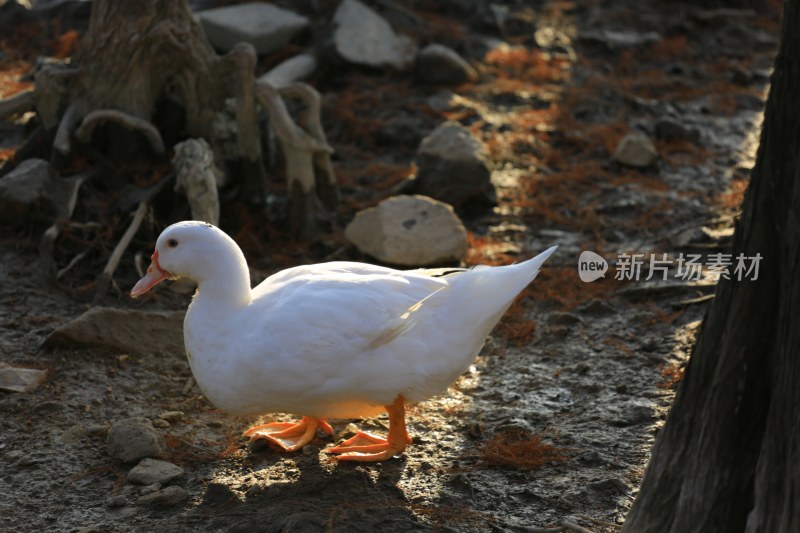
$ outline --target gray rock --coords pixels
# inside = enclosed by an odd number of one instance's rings
[[[61,434],[61,441],[66,444],[73,445],[81,444],[81,440],[87,435],[86,429],[79,423],[72,426]]]
[[[171,427],[171,423],[164,419],[159,418],[152,420],[153,425],[157,428],[164,429]]]
[[[467,240],[466,231],[461,221],[454,212],[451,206],[423,196],[395,196],[383,201],[377,206],[360,211],[345,229],[345,237],[361,251],[387,263],[409,266],[426,266],[461,259],[467,248]]]
[[[114,508],[123,507],[127,505],[127,500],[124,495],[118,494],[120,495],[115,495],[110,497],[106,499],[106,506],[110,508]]]
[[[162,419],[172,423],[172,422],[176,422],[181,421],[185,413],[182,411],[166,411],[159,414],[157,418]]]
[[[563,325],[568,326],[583,322],[581,318],[573,313],[565,312],[554,312],[550,314],[546,322],[551,325]]]
[[[44,346],[90,346],[107,348],[123,353],[144,354],[168,354],[179,355],[185,352],[183,340],[183,318],[186,312],[150,312],[100,307],[94,307],[73,321],[55,330],[44,342]]]
[[[699,144],[700,140],[700,132],[696,129],[692,128],[688,128],[679,123],[674,120],[667,118],[660,118],[655,125],[655,134],[656,138],[664,140],[687,140],[695,144]]]
[[[48,374],[47,370],[12,367],[0,361],[0,390],[5,391],[26,393],[34,390],[47,379]]]
[[[449,121],[440,125],[422,140],[416,156],[417,174],[411,190],[415,193],[425,195],[458,207],[473,199],[479,199],[485,203],[495,203],[495,192],[491,180],[486,149],[482,142],[474,137],[469,130],[455,122]]]
[[[423,83],[438,85],[453,85],[460,84],[475,80],[477,76],[476,70],[461,56],[455,50],[439,44],[430,44],[417,53],[415,64],[416,78]]]
[[[225,484],[212,482],[207,485],[203,496],[201,505],[207,507],[217,507],[234,503],[239,501],[238,496]]]
[[[453,106],[457,96],[456,94],[449,90],[444,90],[425,99],[426,105],[436,112],[442,112],[450,110]]]
[[[403,113],[398,113],[387,118],[374,132],[374,140],[380,146],[404,146],[412,149],[418,146],[420,142],[429,129],[424,120],[419,114]]]
[[[175,505],[186,500],[188,496],[187,492],[182,488],[178,486],[168,486],[168,487],[152,493],[140,497],[137,502],[140,505],[161,505],[166,506]]]
[[[133,462],[148,457],[152,457],[161,453],[163,446],[163,439],[147,418],[130,418],[115,422],[109,430],[107,440],[107,447],[109,455],[124,462]]]
[[[609,416],[605,420],[616,427],[628,427],[651,422],[655,417],[654,406],[649,402],[643,399],[634,398],[622,404],[612,405],[608,407]]]
[[[416,47],[410,38],[395,33],[387,21],[370,8],[356,0],[344,0],[337,10],[333,20],[334,27],[333,42],[336,53],[346,61],[363,66],[403,68],[412,61]]]
[[[29,159],[24,161],[7,175],[0,179],[0,221],[11,223],[24,223],[32,219],[41,219],[50,217],[56,213],[56,207],[53,201],[51,188],[54,180],[48,162],[40,159]]]
[[[619,143],[613,156],[615,161],[624,165],[639,168],[644,168],[649,166],[654,163],[658,156],[655,146],[645,134],[639,131],[635,131],[625,136]]]
[[[579,39],[586,44],[599,44],[603,45],[609,49],[614,49],[628,47],[640,46],[660,41],[663,37],[658,33],[652,31],[643,33],[632,30],[615,31],[613,30],[604,29],[599,31],[592,30],[584,32],[579,35]]]
[[[610,494],[613,495],[619,494],[626,495],[630,494],[631,490],[629,486],[622,480],[617,478],[609,478],[593,482],[588,485],[589,490],[597,492]]]
[[[279,64],[263,75],[259,77],[258,81],[267,83],[276,88],[282,87],[295,82],[303,80],[311,76],[317,68],[318,63],[316,58],[310,54],[299,54]]]
[[[266,54],[282,48],[298,33],[309,26],[308,18],[286,9],[268,3],[248,3],[201,11],[198,15],[209,41],[217,48],[226,51],[231,50],[237,43],[246,42],[254,46],[258,54]]]
[[[169,462],[148,458],[144,458],[128,473],[127,478],[128,482],[146,485],[157,483],[163,485],[183,475],[185,471],[180,467]]]

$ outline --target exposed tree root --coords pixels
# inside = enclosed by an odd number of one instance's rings
[[[27,90],[19,93],[6,99],[0,100],[0,118],[26,112],[34,109],[35,99],[33,90]]]
[[[101,167],[93,167],[86,171],[68,178],[64,178],[59,181],[66,189],[62,203],[58,205],[57,221],[46,230],[40,241],[39,248],[39,263],[44,279],[49,282],[57,276],[54,255],[54,249],[55,243],[61,234],[62,225],[69,221],[76,206],[80,187],[86,181],[97,175],[101,171]]]
[[[148,201],[144,200],[139,203],[137,210],[134,213],[133,219],[109,258],[104,269],[98,278],[97,285],[97,291],[95,295],[95,302],[105,295],[112,281],[112,277],[118,266],[123,254],[129,245],[132,239],[138,230],[148,210],[149,205]]]
[[[330,159],[333,150],[328,144],[321,125],[320,112],[320,97],[318,92],[308,85],[301,83],[292,84],[276,89],[266,83],[261,82],[256,84],[256,96],[269,113],[287,165],[287,187],[289,191],[291,208],[290,221],[294,233],[300,237],[309,238],[313,235],[320,210],[320,201],[331,210],[339,200]],[[306,107],[307,112],[304,127],[300,126],[291,118],[282,96],[300,99]]]
[[[184,190],[191,208],[193,220],[201,220],[215,225],[219,224],[220,207],[217,189],[220,178],[220,172],[214,164],[214,155],[209,145],[202,139],[191,139],[175,145],[175,154],[173,161],[177,177],[176,190]]]
[[[172,141],[187,137],[207,143],[204,154],[196,153],[197,160],[187,159],[187,145],[177,144],[174,162],[179,175],[178,184],[185,191],[194,217],[219,224],[218,171],[228,176],[228,182],[238,186],[239,196],[254,205],[265,205],[267,194],[267,178],[262,153],[258,119],[259,103],[266,111],[285,158],[290,200],[290,225],[295,235],[309,239],[339,201],[330,156],[333,151],[327,142],[320,119],[320,95],[308,85],[296,83],[276,89],[255,79],[257,56],[251,44],[239,43],[226,55],[218,55],[210,45],[187,0],[154,0],[144,3],[97,0],[93,3],[89,28],[82,39],[75,61],[48,61],[34,75],[35,88],[0,102],[0,117],[35,109],[41,125],[30,155],[21,150],[12,162],[2,166],[5,172],[31,155],[41,156],[41,144],[52,142],[51,163],[56,167],[73,165],[77,158],[71,158],[79,146],[81,157],[114,170],[120,166],[114,154],[130,154],[129,146],[112,135],[102,139],[102,149],[92,143],[100,140],[96,127],[111,123],[142,135],[156,157],[162,160]],[[105,294],[123,254],[145,215],[150,190],[126,199],[139,205],[133,220],[98,277],[98,295]],[[63,224],[70,219],[76,199],[73,195],[71,206],[59,215],[59,221],[46,231],[41,242],[42,264],[49,280],[64,276],[85,254],[77,253],[65,267],[57,270],[53,252]],[[235,139],[232,150],[221,145],[228,139],[217,139],[219,119],[225,119],[230,99],[235,105]],[[283,99],[297,100],[306,108],[301,120],[293,120]],[[162,121],[162,106],[174,115]],[[181,125],[173,131],[166,128],[174,123]]]
[[[130,130],[141,132],[148,142],[155,153],[160,154],[164,153],[165,149],[161,135],[154,125],[150,121],[130,115],[121,111],[110,109],[92,111],[87,114],[78,128],[75,133],[76,138],[83,143],[89,143],[93,132],[97,125],[106,122],[114,122]]]

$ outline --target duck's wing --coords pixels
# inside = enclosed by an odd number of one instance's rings
[[[345,345],[347,349],[362,350],[389,341],[407,329],[412,324],[403,317],[414,305],[447,285],[446,280],[416,271],[403,271],[355,262],[333,262],[297,267],[283,271],[269,278],[253,290],[255,306],[264,307],[261,316],[270,315],[263,323],[277,335],[294,335],[309,349]]]
[[[384,346],[415,327],[415,322],[408,312],[417,304],[447,285],[445,279],[356,263],[305,267],[299,267],[269,278],[254,291],[255,297],[238,330],[244,332],[245,338],[237,339],[237,345],[259,347],[240,354],[238,370],[270,383],[271,395],[292,398],[298,403],[313,402],[313,398],[332,398],[347,397],[353,389],[364,390],[385,388],[369,382],[383,375],[397,375],[408,364],[384,350]],[[315,384],[305,389],[301,384]]]
[[[303,265],[283,270],[267,278],[259,285],[253,289],[255,298],[262,293],[270,291],[279,286],[288,282],[311,278],[318,279],[329,279],[351,276],[355,277],[366,276],[387,276],[393,278],[401,278],[440,277],[457,271],[461,271],[465,269],[451,268],[418,269],[404,271],[366,263],[342,261],[336,261],[309,265]]]

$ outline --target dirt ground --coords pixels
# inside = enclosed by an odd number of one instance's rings
[[[322,72],[311,82],[323,93],[325,125],[338,156],[334,162],[344,196],[341,219],[387,195],[408,172],[419,139],[445,118],[462,122],[485,141],[491,156],[499,205],[492,210],[468,209],[461,213],[471,234],[467,264],[513,262],[557,243],[561,248],[495,331],[474,365],[443,395],[411,408],[408,417],[413,443],[400,458],[376,464],[338,464],[321,451],[332,439],[323,436],[297,454],[250,446],[240,433],[256,420],[233,418],[214,409],[189,382],[190,371],[183,352],[131,354],[107,347],[41,347],[47,336],[91,307],[83,286],[96,275],[91,259],[53,287],[43,284],[37,270],[39,227],[4,227],[0,244],[0,363],[49,370],[48,381],[31,393],[0,393],[0,531],[524,531],[569,521],[593,531],[613,531],[625,520],[713,290],[713,278],[700,283],[676,279],[674,267],[668,281],[647,280],[648,264],[639,280],[615,280],[615,261],[622,252],[704,255],[725,252],[757,147],[758,132],[779,26],[773,7],[762,12],[702,9],[681,3],[552,1],[496,3],[493,11],[480,2],[374,2],[399,31],[454,47],[480,70],[479,81],[445,90],[416,84],[408,73]],[[143,487],[125,481],[132,466],[111,459],[105,443],[110,425],[138,415],[155,421],[166,443],[162,458],[184,468],[184,475],[171,483],[189,493],[185,501],[161,506],[137,504]],[[260,234],[232,214],[223,219],[244,246],[256,279],[292,264],[330,259],[369,260],[343,245],[339,226],[312,246],[282,241],[279,233]],[[120,291],[104,297],[102,306],[149,309],[184,309],[189,297],[164,290],[142,303],[124,296],[136,279],[132,253],[148,251],[158,230],[155,225],[140,236],[115,279]],[[634,129],[644,131],[654,142],[660,158],[646,169],[627,167],[611,160],[619,140]],[[598,252],[612,263],[605,279],[585,284],[578,278],[577,259],[582,249]],[[345,433],[352,422],[377,432],[385,431],[385,417],[362,421],[335,421],[334,430]],[[4,124],[2,146],[8,151],[21,141],[18,127]],[[683,128],[665,135],[665,119]],[[550,449],[544,461],[529,454]]]

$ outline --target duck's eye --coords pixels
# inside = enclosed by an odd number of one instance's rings
[[[167,243],[169,248],[174,248],[178,246],[178,241],[175,239],[169,239]]]

